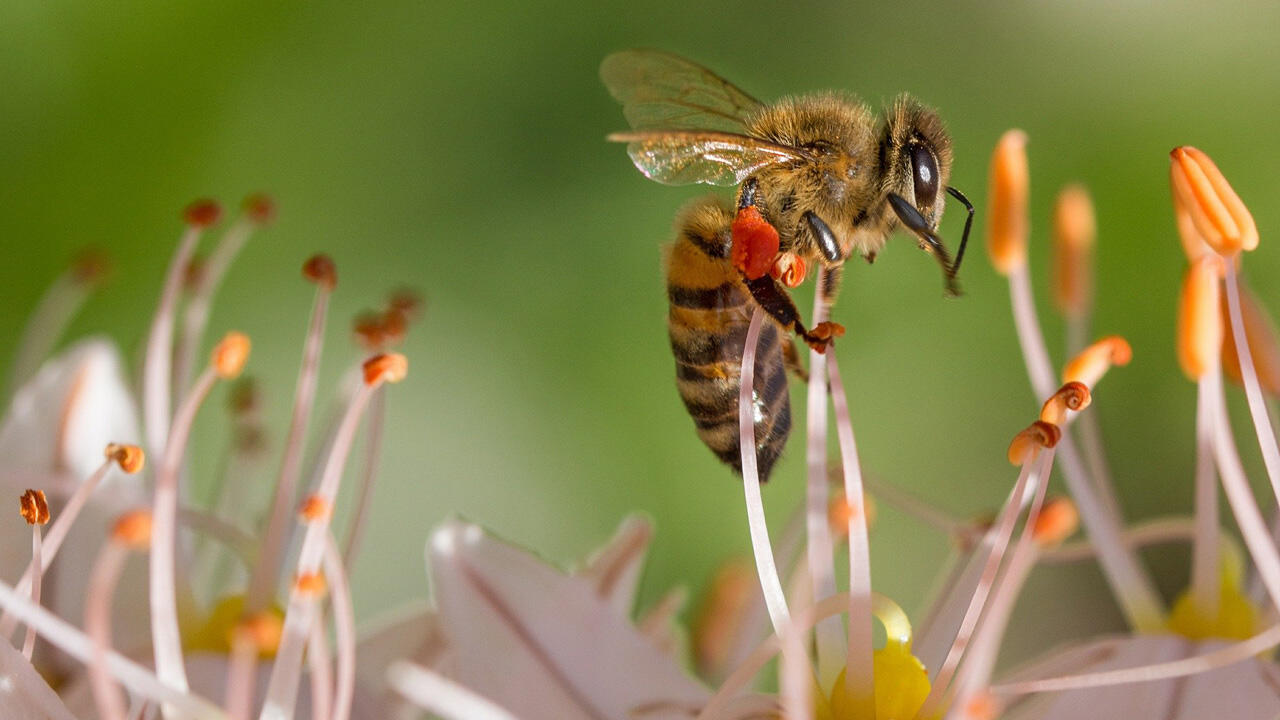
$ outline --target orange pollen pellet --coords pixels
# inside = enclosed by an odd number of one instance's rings
[[[1079,512],[1073,501],[1066,497],[1055,497],[1046,500],[1032,528],[1032,536],[1041,547],[1049,547],[1057,545],[1074,533],[1079,526]]]
[[[1191,146],[1174,148],[1171,154],[1170,177],[1175,205],[1187,214],[1202,239],[1221,256],[1231,256],[1243,250],[1250,251],[1256,248],[1258,241],[1258,232],[1253,219],[1247,208],[1211,159],[1201,151]]]
[[[136,474],[145,466],[145,453],[142,448],[136,445],[111,443],[105,448],[105,457],[116,462],[123,471],[129,474]]]
[[[296,589],[302,594],[307,596],[316,597],[321,595],[327,590],[327,585],[323,573],[304,573],[296,577],[295,582]]]
[[[150,543],[152,523],[152,515],[149,509],[138,509],[124,513],[118,518],[112,531],[112,540],[134,549],[146,549]]]
[[[246,197],[242,203],[242,210],[249,219],[259,225],[267,224],[274,219],[276,208],[274,200],[269,195],[262,193],[255,193]]]
[[[278,613],[268,611],[264,611],[252,615],[243,619],[236,627],[236,632],[247,638],[260,652],[274,653],[278,648],[283,632],[283,620]]]
[[[1119,336],[1108,336],[1097,341],[1083,350],[1065,366],[1063,374],[1064,382],[1076,381],[1093,388],[1112,365],[1121,366],[1127,365],[1132,360],[1132,349],[1126,340]]]
[[[302,503],[299,508],[299,514],[302,520],[308,522],[312,522],[322,520],[326,518],[330,515],[332,508],[330,502],[320,495],[309,495]]]
[[[45,494],[40,490],[27,489],[20,498],[20,514],[29,525],[43,525],[48,523],[50,515]]]
[[[1027,135],[1020,130],[1008,130],[999,140],[993,153],[990,167],[987,236],[988,252],[997,271],[1006,276],[1026,263],[1029,226],[1028,218],[1029,172],[1026,151]]]
[[[1224,323],[1219,309],[1221,294],[1219,276],[1220,258],[1213,255],[1206,255],[1190,266],[1184,277],[1179,305],[1177,329],[1177,342],[1178,360],[1183,371],[1192,381],[1198,381],[1209,369],[1218,366],[1224,335]]]
[[[1042,421],[1056,425],[1061,425],[1065,422],[1068,410],[1078,412],[1087,407],[1091,401],[1091,395],[1087,386],[1079,382],[1072,381],[1065,384],[1048,399],[1043,405],[1040,417]]]
[[[231,379],[237,377],[242,370],[249,356],[251,345],[250,340],[247,335],[236,331],[232,331],[227,333],[214,349],[212,356],[212,365],[218,376],[224,379]]]
[[[1037,420],[1016,435],[1008,448],[1008,460],[1015,465],[1021,465],[1031,460],[1041,448],[1050,448],[1055,447],[1061,437],[1061,430],[1057,425],[1039,420]]]
[[[407,358],[403,354],[397,353],[387,353],[374,356],[363,363],[365,385],[373,386],[383,382],[394,383],[401,381],[407,374],[408,364]]]
[[[1092,202],[1087,191],[1082,186],[1074,185],[1065,188],[1059,193],[1054,210],[1054,289],[1055,299],[1060,310],[1069,317],[1079,317],[1085,312],[1090,303],[1092,291],[1092,253],[1096,238],[1096,221]]]
[[[337,279],[336,265],[328,255],[318,254],[309,258],[303,265],[302,271],[303,277],[327,290],[331,291],[336,287]]]
[[[184,211],[184,220],[190,226],[198,228],[207,228],[217,223],[221,215],[221,207],[216,201],[205,199],[192,202]]]

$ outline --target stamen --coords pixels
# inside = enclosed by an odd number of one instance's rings
[[[729,661],[739,629],[748,620],[747,615],[754,594],[759,591],[753,568],[747,562],[732,560],[720,567],[712,577],[702,603],[692,622],[691,633],[694,658],[700,676],[714,678],[720,669],[729,667]]]
[[[31,567],[42,567],[42,540],[41,527],[49,522],[49,512],[47,502],[43,491],[28,489],[20,499],[22,517],[32,528],[32,554]],[[32,658],[36,636],[34,627],[29,626],[23,643],[22,654],[29,662]],[[30,595],[32,602],[36,604],[40,603],[42,573],[36,573],[32,581]]]
[[[349,526],[343,556],[345,565],[351,569],[358,554],[372,505],[374,488],[378,470],[386,411],[385,390],[379,389],[371,399],[365,423],[364,458],[357,498],[357,504]],[[389,314],[403,318],[398,311],[389,311]],[[403,326],[398,337],[403,338]]]
[[[1028,464],[1042,448],[1054,448],[1062,437],[1061,429],[1057,425],[1040,420],[1037,420],[1016,435],[1010,445],[1008,451],[1008,458],[1011,464],[1016,466]]]
[[[1026,265],[1027,260],[1029,173],[1025,148],[1028,136],[1020,130],[1009,130],[1000,138],[992,155],[989,193],[987,245],[993,264],[999,273],[1008,276]]]
[[[332,586],[331,596],[333,605],[336,646],[337,650],[336,686],[333,704],[334,711],[331,720],[349,720],[353,701],[356,672],[356,628],[347,570],[343,566],[342,556],[331,533],[326,536],[324,571]]]
[[[317,495],[311,495],[304,500],[299,510],[299,516],[303,522],[312,522],[320,520],[328,520],[332,512],[332,507],[328,500]]]
[[[1081,185],[1070,185],[1060,192],[1055,203],[1053,228],[1054,248],[1054,298],[1061,313],[1066,317],[1079,320],[1090,312],[1093,299],[1092,255],[1096,237],[1096,223],[1093,206],[1087,190]]]
[[[41,526],[48,523],[50,518],[47,502],[44,491],[27,489],[20,498],[20,514],[29,525],[36,526]]]
[[[111,651],[111,628],[112,600],[129,550],[145,550],[151,532],[151,516],[146,510],[128,512],[118,519],[108,542],[99,553],[92,570],[87,589],[87,601],[85,609],[85,631],[92,643],[92,657],[88,665],[90,683],[99,716],[105,720],[125,720],[124,702],[108,667],[108,655]]]
[[[1274,324],[1254,293],[1242,283],[1238,285],[1241,317],[1250,351],[1250,355],[1260,386],[1273,396],[1280,395],[1280,341]],[[1232,333],[1224,333],[1222,348],[1222,368],[1228,378],[1238,385],[1243,386],[1244,382],[1240,367],[1239,356]],[[1229,322],[1229,308],[1224,296],[1220,313],[1223,323]]]
[[[50,285],[30,316],[18,342],[9,377],[10,393],[14,392],[35,374],[41,364],[54,348],[67,327],[89,296],[101,283],[108,272],[109,262],[101,252],[86,249],[61,276]]]
[[[375,387],[383,383],[396,383],[400,381],[406,376],[408,367],[407,359],[404,355],[397,353],[387,353],[372,357],[363,364],[363,375],[366,386]]]
[[[318,285],[305,341],[300,370],[295,390],[294,403],[269,519],[264,536],[259,564],[252,574],[247,592],[246,610],[252,614],[265,608],[281,574],[290,509],[295,503],[308,424],[314,400],[330,294],[336,285],[336,269],[326,256],[316,255],[304,263],[303,274]]]
[[[413,320],[419,317],[424,310],[426,303],[420,294],[410,288],[400,288],[393,292],[389,298],[388,304],[391,309],[400,312],[406,319]]]
[[[249,347],[248,337],[232,331],[214,349],[209,367],[199,377],[190,393],[179,406],[156,476],[149,591],[151,606],[151,625],[157,672],[160,678],[176,689],[186,691],[188,687],[182,650],[176,603],[176,522],[179,475],[190,432],[196,413],[219,377],[228,378],[238,374],[247,358]]]
[[[1207,255],[1190,265],[1184,276],[1178,314],[1178,360],[1183,371],[1191,380],[1196,381],[1212,368],[1216,368],[1223,341],[1219,278],[1222,272],[1222,260],[1215,255]]]
[[[187,227],[180,239],[168,269],[148,336],[143,371],[143,408],[147,445],[153,454],[161,453],[169,433],[171,382],[171,365],[175,307],[183,275],[202,231],[217,221],[221,210],[215,202],[205,200],[194,203],[184,212]]]
[[[1125,366],[1132,360],[1132,349],[1126,340],[1119,336],[1108,336],[1097,341],[1082,351],[1065,366],[1062,377],[1065,382],[1077,381],[1089,387],[1095,387],[1103,375],[1113,366]]]
[[[312,720],[331,720],[332,714],[331,704],[333,697],[333,669],[326,631],[317,617],[310,630],[307,645],[306,660],[309,668]]]
[[[1226,292],[1231,328],[1246,392],[1250,412],[1266,469],[1275,496],[1280,503],[1280,450],[1263,397],[1258,377],[1255,371],[1250,348],[1243,323],[1237,274],[1233,264],[1228,262],[1226,266]]]
[[[138,445],[112,443],[107,446],[105,453],[107,458],[116,462],[122,471],[128,474],[135,474],[141,471],[145,465],[145,453]]]
[[[515,715],[461,685],[424,667],[404,661],[397,661],[390,666],[387,673],[387,681],[396,692],[422,709],[439,715],[447,720],[516,720]]]
[[[1032,525],[1032,537],[1040,548],[1056,547],[1076,532],[1079,526],[1079,512],[1070,498],[1062,496],[1047,499]]]
[[[1091,395],[1087,386],[1079,382],[1072,381],[1066,383],[1052,396],[1044,403],[1040,416],[1041,421],[1061,427],[1067,425],[1069,412],[1079,412],[1088,407],[1091,401]]]
[[[1175,204],[1181,207],[1190,217],[1194,226],[1204,241],[1220,255],[1228,257],[1243,250],[1248,251],[1255,249],[1258,243],[1258,232],[1251,214],[1212,160],[1199,150],[1189,145],[1172,150],[1170,174]]]
[[[387,343],[384,332],[383,315],[372,311],[365,311],[358,315],[353,322],[353,332],[358,345],[369,352],[374,352],[384,349]]]
[[[323,573],[315,573],[303,573],[297,576],[294,583],[294,591],[303,596],[314,599],[324,595],[327,587]]]

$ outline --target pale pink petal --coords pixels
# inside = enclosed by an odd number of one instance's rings
[[[436,671],[445,671],[444,661],[448,648],[435,611],[419,603],[393,612],[364,625],[357,647],[357,682],[371,688],[383,688],[388,667],[397,660],[407,660]]]
[[[1198,720],[1204,718],[1231,718],[1235,720],[1274,720],[1280,713],[1280,667],[1264,659],[1252,658],[1246,661],[1185,677],[1019,697],[1010,704],[1004,719],[1068,720],[1079,718],[1086,720]],[[1008,680],[1026,680],[1052,676],[1113,670],[1183,659],[1224,647],[1224,642],[1198,642],[1174,635],[1143,635],[1119,638],[1111,637],[1087,642],[1052,654],[1044,661],[1018,671]]]
[[[710,695],[599,596],[593,583],[584,578],[568,576],[523,550],[486,536],[480,527],[451,520],[435,532],[428,547],[430,570],[441,621],[455,664],[455,680],[528,720],[628,719],[635,708],[664,706],[700,707]]]
[[[0,642],[0,715],[6,720],[77,720],[45,681],[20,652],[6,642]]]
[[[634,606],[636,592],[652,535],[652,523],[642,515],[633,515],[624,519],[610,541],[592,554],[575,574],[588,579],[595,585],[598,593],[617,610],[621,616],[628,617]]]

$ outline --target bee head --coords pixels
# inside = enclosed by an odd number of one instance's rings
[[[952,161],[952,150],[950,137],[937,114],[909,96],[903,94],[893,101],[886,111],[881,140],[883,192],[898,195],[916,209],[931,230],[936,229],[941,218],[945,202],[944,191],[949,180]]]

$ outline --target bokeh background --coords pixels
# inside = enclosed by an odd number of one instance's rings
[[[940,109],[955,139],[953,180],[979,207],[978,239],[964,271],[965,299],[944,301],[935,263],[901,236],[871,266],[852,264],[834,317],[851,330],[838,349],[866,470],[968,517],[996,506],[1014,478],[1004,447],[1035,411],[1010,321],[1006,286],[986,262],[981,244],[987,160],[996,137],[1010,126],[1029,132],[1033,185],[1033,265],[1047,333],[1060,363],[1062,329],[1046,296],[1048,217],[1055,190],[1073,180],[1092,188],[1099,218],[1097,330],[1129,338],[1136,360],[1098,388],[1095,405],[1129,517],[1187,512],[1191,499],[1194,388],[1178,372],[1173,349],[1174,305],[1183,264],[1168,205],[1167,151],[1177,144],[1194,143],[1212,154],[1250,205],[1265,239],[1245,270],[1265,302],[1279,304],[1280,253],[1265,238],[1280,221],[1278,44],[1279,5],[1139,2],[736,3],[618,3],[254,2],[0,3],[0,356],[7,363],[29,308],[80,247],[109,250],[117,272],[75,322],[70,337],[107,332],[136,358],[188,200],[213,195],[232,205],[250,190],[268,190],[279,200],[279,220],[245,249],[217,298],[209,334],[240,328],[255,339],[251,370],[265,388],[274,441],[283,437],[311,294],[297,268],[314,251],[331,253],[342,274],[324,362],[324,388],[359,357],[347,334],[349,318],[401,284],[420,288],[430,309],[407,342],[411,376],[391,391],[388,434],[371,535],[355,575],[358,611],[366,618],[429,593],[421,552],[431,527],[450,513],[472,518],[558,562],[568,562],[604,539],[627,512],[652,515],[658,529],[643,587],[644,602],[677,584],[698,594],[719,562],[749,552],[740,488],[696,439],[673,387],[658,253],[678,206],[704,189],[663,187],[643,179],[605,135],[625,122],[596,76],[600,59],[615,49],[650,45],[694,57],[763,100],[819,88],[849,90],[877,104],[906,89]],[[1012,629],[1011,659],[1068,635],[1120,626],[1097,572],[1088,566],[1039,572]],[[876,587],[916,611],[946,554],[946,539],[884,507],[872,540]],[[206,493],[227,437],[223,389],[199,418],[194,475]],[[802,499],[803,454],[798,433],[764,497],[779,524]],[[1186,583],[1185,553],[1175,550],[1148,555],[1166,594]],[[959,237],[959,212],[944,222],[944,237]],[[792,389],[801,418],[804,392]]]

